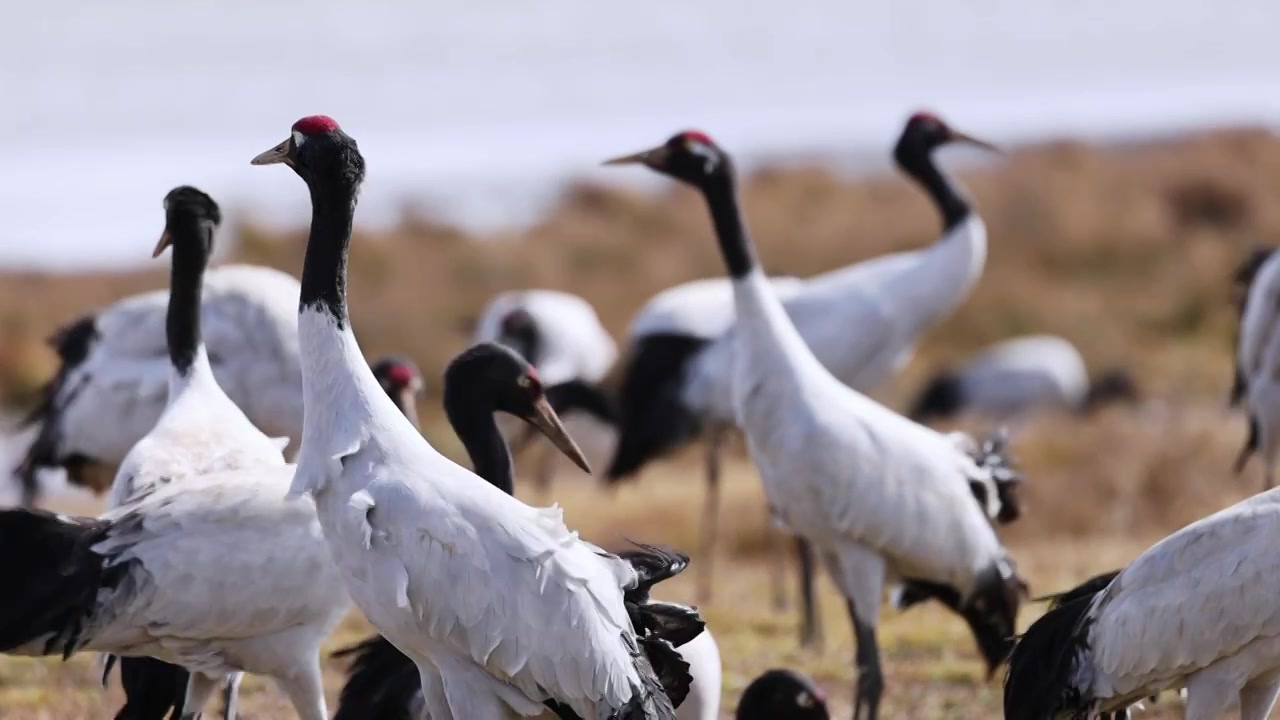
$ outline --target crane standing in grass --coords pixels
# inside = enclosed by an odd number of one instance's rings
[[[971,496],[969,480],[987,473],[955,441],[905,419],[841,383],[815,358],[759,266],[738,204],[735,175],[729,156],[702,132],[681,132],[655,148],[612,160],[610,164],[639,164],[692,185],[703,193],[733,291],[736,309],[732,383],[733,407],[764,485],[771,512],[791,531],[812,544],[846,599],[857,645],[855,660],[858,673],[854,719],[875,720],[883,687],[876,631],[885,583],[894,579],[921,580],[953,589],[961,607],[972,607],[1003,623],[1011,637],[1023,588],[986,515]]]
[[[987,242],[985,224],[966,197],[933,161],[934,150],[956,142],[993,150],[993,146],[955,130],[932,113],[920,112],[909,117],[893,150],[899,168],[923,187],[942,217],[943,235],[928,248],[880,256],[801,281],[781,277],[771,281],[791,321],[820,363],[841,382],[862,392],[872,392],[909,359],[920,336],[956,309],[980,277],[986,262]],[[682,331],[655,333],[628,360],[619,397],[619,444],[606,476],[613,481],[632,475],[648,462],[706,433],[708,442],[707,487],[700,552],[699,599],[709,600],[719,501],[719,451],[724,429],[736,425],[731,380],[739,326],[732,325],[712,337]],[[801,642],[814,645],[821,639],[813,607],[811,558],[802,547],[796,549],[800,567],[804,618]],[[731,295],[727,289],[715,289],[722,297]]]

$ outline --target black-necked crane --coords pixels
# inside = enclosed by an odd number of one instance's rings
[[[514,489],[514,469],[510,455],[493,415],[500,412],[535,426],[540,422],[539,402],[547,402],[538,371],[511,348],[482,342],[453,359],[444,374],[444,408],[450,424],[462,442],[477,476],[511,495]],[[412,660],[379,634],[335,653],[336,657],[351,657],[348,679],[341,692],[334,720],[390,720],[419,717],[426,706],[418,671]],[[675,650],[689,666],[691,681],[683,702],[677,703],[677,720],[718,720],[721,672],[719,652],[709,631],[704,630]],[[408,399],[384,383],[384,387],[403,411]],[[673,566],[685,561],[658,554],[658,558]],[[375,375],[383,365],[374,364]],[[645,553],[646,560],[656,555]]]
[[[35,437],[17,470],[26,506],[37,500],[39,471],[63,468],[70,482],[101,493],[106,490],[129,450],[154,427],[166,407],[169,383],[165,330],[169,291],[158,290],[128,297],[67,324],[50,341],[60,360],[55,376],[43,387],[41,401],[23,422],[37,426]],[[201,309],[201,325],[211,368],[221,388],[255,425],[269,436],[285,438],[296,444],[301,436],[303,413],[296,327],[297,280],[288,274],[266,267],[235,264],[212,269],[204,279]]]
[[[108,507],[115,508],[142,494],[151,493],[158,485],[182,481],[187,476],[262,466],[284,466],[284,441],[271,440],[258,430],[221,389],[213,373],[202,332],[201,305],[204,276],[222,214],[215,200],[194,187],[182,186],[170,191],[164,199],[166,226],[152,255],[157,258],[167,248],[172,248],[171,279],[165,318],[165,339],[169,365],[166,404],[155,426],[130,449],[121,463],[108,495]],[[188,677],[184,669],[151,658],[138,657],[122,660],[121,675],[127,702],[117,715],[122,720],[160,720],[174,707],[175,716],[180,713]],[[240,675],[236,673],[224,679],[227,690],[226,718],[235,717],[234,698]],[[107,656],[104,683],[114,660]],[[184,693],[174,695],[171,690],[181,687]]]
[[[598,386],[617,359],[617,345],[602,324],[594,308],[586,299],[568,292],[544,289],[527,289],[501,292],[485,306],[476,325],[472,343],[495,342],[515,350],[538,370],[553,409],[567,420],[577,414],[584,415],[611,429],[616,422],[613,400]],[[534,496],[543,502],[549,495],[558,457],[554,447],[546,447],[533,476]],[[535,436],[535,430],[525,425],[513,440],[513,449],[519,454]]]
[[[829,720],[830,715],[827,707],[825,694],[811,679],[799,672],[787,669],[771,669],[753,680],[744,691],[734,716],[738,720]]]
[[[325,548],[313,505],[303,500],[285,498],[295,469],[283,465],[193,476],[179,482],[155,485],[152,491],[96,519],[71,517],[35,510],[17,509],[0,512],[0,540],[10,551],[4,570],[12,591],[0,594],[0,653],[19,655],[69,655],[81,651],[152,657],[190,670],[182,718],[195,718],[224,677],[243,671],[273,677],[303,720],[327,720],[319,658],[320,645],[350,608],[345,588]]]
[[[136,656],[120,659],[120,678],[126,701],[115,720],[163,720],[167,717],[182,717],[189,678],[186,668],[149,657]],[[386,355],[374,362],[371,368],[379,383],[401,410],[416,423],[416,398],[424,387],[420,372],[412,359],[399,355]],[[210,425],[206,427],[197,422],[184,423],[196,438],[225,438],[239,427],[247,437],[256,432],[246,419],[236,420],[233,413],[225,409],[209,417]],[[240,672],[228,677],[224,689],[224,718],[231,720],[236,716]],[[147,484],[139,486],[135,477],[122,472],[117,477],[118,483],[128,477],[130,495],[150,490],[162,476],[146,475],[140,476]],[[209,379],[207,383],[187,383],[181,386],[184,394],[215,395],[216,381]],[[168,411],[148,438],[173,434]],[[121,467],[130,468],[144,442],[140,441]],[[209,398],[212,411],[229,400]],[[102,677],[105,685],[112,665],[110,659]],[[175,264],[182,253],[175,241]],[[274,463],[283,463],[277,451],[274,459]],[[244,467],[248,459],[244,458],[236,466]],[[209,373],[197,365],[195,372]],[[187,389],[202,384],[203,390]],[[182,476],[173,476],[164,481],[169,482]],[[115,497],[117,488],[113,486],[111,497]]]
[[[170,706],[184,718],[196,717],[216,687],[244,671],[269,675],[279,683],[303,720],[326,720],[318,647],[351,605],[340,578],[325,550],[313,506],[304,500],[284,499],[294,470],[281,456],[281,444],[262,434],[222,392],[212,370],[204,342],[205,318],[201,310],[202,280],[220,213],[211,198],[192,188],[182,186],[165,197],[166,227],[155,254],[173,245],[172,283],[163,320],[166,403],[157,425],[126,454],[111,494],[118,506],[96,520],[20,509],[0,512],[0,542],[14,554],[5,569],[11,591],[0,595],[0,653],[26,655],[72,654],[85,649],[124,657],[122,672],[130,698],[121,717],[162,717]],[[174,695],[186,672],[184,693]]]
[[[1232,397],[1242,397],[1249,417],[1248,437],[1235,463],[1235,472],[1241,472],[1252,454],[1258,451],[1263,466],[1264,490],[1275,486],[1276,464],[1280,451],[1280,374],[1280,254],[1272,253],[1259,263],[1248,289],[1240,323],[1236,359],[1238,393],[1233,389]]]
[[[921,335],[951,313],[967,296],[983,270],[987,252],[986,226],[963,193],[934,163],[933,151],[950,143],[967,143],[988,149],[992,146],[955,130],[933,114],[921,112],[909,117],[892,153],[899,168],[923,187],[942,216],[943,236],[927,248],[877,257],[804,280],[777,278],[772,281],[789,317],[820,363],[841,382],[864,393],[875,390],[908,360]],[[643,465],[705,433],[707,441],[707,494],[699,552],[700,602],[710,598],[720,479],[719,453],[725,430],[736,425],[732,400],[730,362],[737,342],[735,325],[709,336],[686,331],[670,320],[684,315],[671,300],[651,312],[652,319],[636,318],[632,334],[641,340],[628,354],[619,399],[619,447],[605,476],[616,480],[636,473]],[[730,297],[729,289],[709,285],[699,291],[706,296]],[[806,620],[806,642],[816,641],[816,628]],[[801,572],[808,573],[807,561],[801,552]],[[650,325],[655,332],[636,333]]]
[[[640,164],[696,187],[705,199],[733,291],[736,309],[732,351],[725,359],[732,362],[731,396],[733,409],[763,483],[771,515],[813,547],[847,601],[857,647],[856,718],[876,718],[883,686],[876,632],[884,586],[894,579],[917,580],[953,588],[964,607],[974,607],[1006,625],[1010,637],[1024,588],[986,515],[973,499],[968,481],[985,473],[953,439],[913,423],[845,385],[823,366],[804,340],[758,264],[738,203],[735,174],[730,157],[702,132],[681,132],[655,148],[613,160],[609,164]],[[967,217],[967,205],[947,212]]]
[[[314,208],[302,273],[298,327],[307,418],[290,495],[311,494],[331,553],[355,602],[377,630],[413,660],[420,672],[428,713],[441,717],[486,718],[536,714],[551,705],[585,718],[674,718],[672,705],[631,621],[623,591],[644,581],[629,562],[583,541],[566,527],[561,509],[528,507],[437,452],[387,398],[362,360],[347,310],[346,273],[356,202],[366,165],[356,143],[331,117],[311,115],[296,122],[283,142],[252,159],[254,165],[285,164],[306,182]],[[585,460],[552,413],[547,415],[553,441],[586,468]]]
[[[1186,720],[1221,718],[1238,701],[1241,720],[1265,720],[1280,693],[1280,605],[1276,601],[1280,564],[1273,550],[1280,537],[1280,490],[1269,490],[1188,525],[1152,546],[1095,593],[1082,592],[1046,613],[1020,637],[1011,655],[1004,696],[1005,717],[1011,720],[1047,720],[1060,717],[1092,717],[1109,713],[1125,714],[1131,705],[1165,690],[1186,689]]]
[[[908,416],[921,423],[950,418],[966,412],[1001,420],[1008,420],[1038,409],[1061,409],[1073,412],[1089,413],[1109,403],[1138,400],[1137,383],[1128,371],[1118,368],[1104,371],[1091,380],[1079,350],[1069,340],[1053,335],[1034,335],[1007,339],[983,349],[954,369],[943,370],[931,378],[912,405]]]

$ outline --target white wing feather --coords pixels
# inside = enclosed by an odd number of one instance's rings
[[[1189,525],[1150,548],[1119,574],[1089,612],[1097,618],[1089,633],[1097,673],[1094,688],[1101,696],[1121,696],[1147,686],[1159,686],[1238,652],[1255,638],[1280,636],[1280,560],[1274,551],[1280,541],[1280,490],[1273,490],[1253,497]]]

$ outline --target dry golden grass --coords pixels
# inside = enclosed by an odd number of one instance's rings
[[[1164,533],[1245,496],[1259,484],[1255,474],[1236,479],[1226,470],[1243,437],[1243,422],[1222,409],[1229,379],[1232,312],[1227,302],[1229,271],[1251,243],[1280,244],[1280,141],[1265,132],[1242,130],[1110,148],[1060,143],[1019,150],[1005,163],[963,175],[988,224],[991,250],[986,274],[973,296],[954,317],[928,336],[910,368],[884,397],[899,406],[930,370],[998,338],[1026,332],[1054,332],[1073,339],[1095,368],[1124,363],[1140,371],[1147,400],[1138,408],[1116,408],[1089,420],[1046,415],[1016,429],[1015,450],[1028,475],[1028,513],[1005,537],[1034,592],[1047,592],[1124,563]],[[367,352],[404,351],[417,358],[430,379],[465,342],[467,323],[491,294],[515,287],[553,287],[577,292],[595,302],[607,326],[620,336],[632,312],[655,290],[720,271],[701,201],[684,189],[653,197],[581,185],[567,192],[559,209],[520,237],[474,238],[411,216],[388,237],[358,237],[351,276],[353,323]],[[758,172],[745,185],[745,204],[763,258],[772,271],[806,275],[888,251],[925,245],[937,235],[937,219],[920,192],[896,176],[853,181],[816,168]],[[824,654],[800,653],[795,642],[795,617],[771,611],[765,557],[767,533],[759,484],[738,449],[726,491],[716,602],[705,608],[724,655],[726,715],[748,680],[769,666],[793,666],[811,673],[831,692],[838,717],[847,715],[853,678],[851,638],[839,599],[824,583],[822,603],[829,641]],[[885,718],[967,718],[999,714],[999,683],[988,683],[962,623],[929,606],[901,614],[887,612],[881,629],[888,675]],[[164,284],[164,265],[143,273],[58,276],[9,274],[0,285],[0,388],[19,407],[49,371],[51,358],[38,341],[59,324],[111,298]],[[695,548],[701,489],[697,455],[688,453],[648,469],[642,479],[610,494],[563,472],[555,494],[584,536],[609,545],[630,537]],[[87,657],[69,662],[0,659],[0,718],[111,718],[119,693],[98,691]],[[268,236],[244,227],[237,258],[298,271],[304,232]],[[244,685],[246,717],[291,717],[279,694],[259,680]],[[672,599],[691,599],[692,571],[662,588]],[[458,446],[436,415],[427,435],[455,455]],[[333,640],[332,648],[360,636],[365,626],[353,618]],[[1166,700],[1149,718],[1173,717],[1178,703]],[[341,684],[336,666],[328,680],[332,694]],[[1028,606],[1021,623],[1028,624],[1039,610]]]
[[[716,598],[703,609],[720,646],[725,668],[723,688],[724,717],[730,717],[737,697],[751,679],[769,667],[784,666],[805,670],[827,689],[837,718],[848,716],[853,681],[851,636],[841,600],[824,578],[820,603],[829,640],[822,654],[798,650],[795,612],[773,612],[762,540],[766,532],[761,491],[749,464],[740,456],[729,467],[723,518],[725,550],[717,567]],[[902,614],[886,610],[880,633],[888,680],[884,717],[926,720],[999,716],[1000,682],[988,681],[964,624],[937,607],[927,605]],[[555,493],[566,509],[568,522],[589,538],[616,547],[624,538],[657,539],[683,547],[694,547],[701,494],[700,476],[692,463],[680,462],[652,470],[643,482],[612,493],[564,472]],[[51,659],[0,658],[0,716],[8,720],[94,720],[112,717],[122,698],[115,684],[106,694],[96,685],[97,671],[88,654],[64,663]],[[1155,533],[1101,533],[1069,540],[1012,538],[1012,549],[1034,592],[1054,590],[1093,573],[1122,565],[1155,538]],[[242,716],[253,719],[294,717],[284,697],[262,678],[247,678],[242,688]],[[363,637],[369,626],[355,613],[328,643],[330,651]],[[693,569],[660,588],[664,598],[692,601]],[[1055,481],[1041,475],[1029,459],[1035,508],[1059,493],[1046,486]],[[343,680],[341,663],[329,661],[326,678],[332,704]],[[1023,535],[1035,535],[1034,526],[1048,513],[1038,512],[1026,517]],[[1116,512],[1142,513],[1140,500],[1121,500]],[[1025,626],[1040,610],[1029,606],[1021,622]],[[1222,501],[1188,513],[1201,514],[1227,502]],[[1106,432],[1106,427],[1087,427],[1085,433]],[[1226,453],[1217,453],[1213,458],[1226,463]]]

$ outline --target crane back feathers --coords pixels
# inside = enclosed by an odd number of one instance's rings
[[[636,634],[634,639],[624,632],[621,640],[630,651],[641,685],[633,688],[632,699],[607,717],[614,718],[657,718],[674,717],[664,710],[666,703],[653,695],[657,691],[669,701],[672,711],[688,696],[692,683],[689,666],[675,649],[697,636],[706,627],[696,610],[678,604],[650,601],[649,591],[653,585],[682,571],[688,564],[688,557],[671,549],[637,543],[635,548],[614,556],[601,550],[596,553],[603,557],[621,557],[630,567],[630,574],[617,576],[624,589],[623,601]],[[411,717],[414,700],[423,687],[415,664],[383,637],[376,636],[335,653],[335,657],[354,656],[347,683],[342,690],[336,720],[371,718],[375,720],[404,720]],[[568,705],[550,698],[545,704],[561,718],[580,718]],[[543,521],[552,525],[562,525],[561,511],[556,507],[540,511]]]

